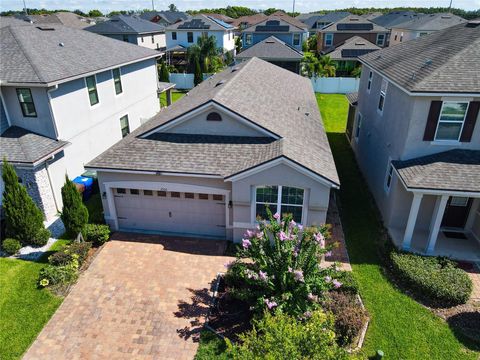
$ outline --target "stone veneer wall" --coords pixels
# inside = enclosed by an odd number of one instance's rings
[[[55,202],[51,189],[46,168],[42,165],[34,169],[16,169],[17,174],[21,179],[23,184],[26,188],[28,193],[43,212],[46,220],[51,220],[57,213]]]

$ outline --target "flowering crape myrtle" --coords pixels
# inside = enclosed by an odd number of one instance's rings
[[[326,246],[326,240],[330,235],[327,226],[304,228],[293,220],[291,214],[282,217],[277,213],[272,215],[267,207],[268,221],[261,220],[255,231],[249,230],[245,233],[237,259],[228,265],[228,271],[226,277],[226,282],[232,296],[248,302],[258,314],[262,314],[265,310],[274,311],[279,311],[302,318],[308,318],[312,312],[319,307],[327,292],[343,285],[337,278],[340,274],[336,265],[326,268],[319,267],[322,256],[331,252],[333,245]]]

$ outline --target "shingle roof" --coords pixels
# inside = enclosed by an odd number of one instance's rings
[[[0,137],[0,152],[9,162],[16,163],[33,164],[46,157],[59,151],[69,144],[67,141],[54,140],[49,138],[29,131],[20,127],[13,126],[7,129]]]
[[[12,16],[1,16],[0,19],[0,28],[1,28],[13,25],[14,26],[20,26],[25,25],[23,26],[31,25],[30,23],[21,19],[16,18]]]
[[[26,26],[8,26],[0,29],[0,81],[14,83],[33,83],[49,85],[67,80],[73,77],[96,72],[116,66],[140,61],[160,56],[158,52],[142,47],[95,34],[87,31],[71,28],[61,25],[53,25],[43,26],[41,31],[36,25],[28,25]]]
[[[248,27],[249,26],[260,22],[266,19],[267,17],[265,14],[261,13],[249,16],[243,16],[233,20],[230,24],[238,28],[242,23],[246,23]]]
[[[480,47],[480,26],[472,24],[465,23],[387,48],[359,57],[361,62],[372,68],[407,90],[413,92],[435,92],[480,93]]]
[[[400,29],[420,31],[435,31],[442,30],[468,21],[456,15],[449,13],[438,13],[436,14],[429,14],[412,19],[401,23],[397,23],[396,25],[390,27]]]
[[[374,18],[370,20],[378,25],[391,29],[394,26],[419,17],[423,16],[425,14],[421,14],[411,11],[393,11]]]
[[[317,22],[328,23],[334,23],[352,14],[348,12],[330,12],[325,14],[303,14],[306,16],[301,18],[296,16],[296,19],[300,20],[310,28],[315,29]]]
[[[265,18],[259,22],[253,24],[249,27],[242,31],[247,32],[255,32],[258,25],[264,25],[267,21],[276,20],[288,24],[289,28],[288,32],[296,31],[298,32],[299,30],[306,31],[308,28],[308,26],[299,20],[289,16],[286,14],[282,14],[278,12]]]
[[[192,90],[184,97],[162,111],[118,143],[89,163],[86,167],[158,171],[165,172],[192,172],[206,174],[215,174],[227,177],[282,156],[293,161],[336,184],[339,180],[314,93],[309,80],[258,58],[254,58],[211,77]],[[203,105],[212,102],[224,107],[253,123],[278,135],[281,139],[268,141],[256,138],[228,140],[220,141],[200,135],[191,135],[188,142],[154,137],[141,138],[146,134],[150,133],[159,127]]]
[[[334,60],[350,60],[355,59],[359,56],[381,49],[380,47],[359,36],[355,36],[345,41],[346,42],[341,45],[335,48],[332,52],[328,53],[329,57]]]
[[[220,30],[222,31],[234,29],[233,26],[215,18],[202,14],[198,14],[188,19],[171,25],[167,27],[167,30],[176,30],[180,29],[189,30],[196,30],[194,29],[203,30],[217,31]]]
[[[349,104],[353,105],[357,105],[358,101],[358,92],[355,92],[351,93],[347,93],[346,95],[347,101],[348,99]]]
[[[345,32],[349,33],[356,32],[354,33],[376,32],[388,32],[388,29],[385,28],[376,24],[371,21],[364,18],[360,16],[354,15],[349,15],[335,22],[328,26],[318,31],[323,32],[341,32],[339,33]],[[358,26],[358,25],[363,24],[367,26],[371,24],[371,28],[363,30],[361,29],[343,29],[339,27],[346,26],[343,24],[350,24]]]
[[[167,22],[171,24],[175,23],[178,21],[185,20],[189,18],[189,16],[187,13],[176,11],[151,11],[147,12],[144,12],[139,15],[143,19],[150,21],[156,16],[160,16],[162,18]]]
[[[292,60],[296,60],[300,61],[303,57],[303,53],[297,50],[274,36],[271,36],[266,39],[248,48],[240,53],[236,55],[236,58],[244,59],[248,58],[257,57],[263,59],[273,59]]]
[[[100,34],[136,34],[155,33],[164,32],[165,27],[147,20],[145,20],[137,16],[117,15],[103,22],[91,26],[84,29],[88,31]]]
[[[453,191],[480,192],[480,150],[464,150],[456,149],[448,151],[404,161],[393,161],[392,163],[397,170],[401,178],[408,188],[418,189],[448,190]]]

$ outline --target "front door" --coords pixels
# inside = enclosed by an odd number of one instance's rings
[[[451,228],[456,228],[463,229],[466,223],[470,210],[472,203],[472,198],[462,197],[450,197],[447,203],[444,215],[442,222],[442,227]]]

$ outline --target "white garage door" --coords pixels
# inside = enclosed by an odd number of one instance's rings
[[[224,195],[158,191],[135,189],[126,189],[116,188],[114,194],[118,221],[120,230],[143,230],[177,234],[208,236],[219,237],[225,237],[225,200]]]

